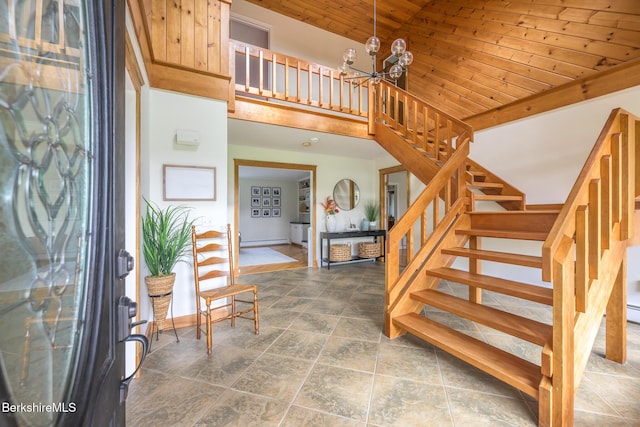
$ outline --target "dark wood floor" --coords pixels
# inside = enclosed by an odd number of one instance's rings
[[[294,269],[305,268],[308,266],[307,259],[307,249],[294,245],[285,244],[281,245],[264,246],[277,251],[296,260],[296,262],[291,262],[275,264],[258,265],[242,267],[240,270],[240,275],[252,274]]]

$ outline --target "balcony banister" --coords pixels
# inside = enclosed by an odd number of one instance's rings
[[[368,92],[368,85],[353,85],[344,79],[339,70],[306,61],[267,49],[254,46],[234,40],[230,40],[230,53],[234,58],[235,68],[232,72],[235,78],[235,92],[304,105],[363,118],[368,117],[368,107],[364,101],[370,98],[363,96],[363,92]],[[244,75],[238,74],[235,70],[243,70]]]

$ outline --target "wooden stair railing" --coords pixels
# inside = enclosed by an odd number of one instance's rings
[[[454,197],[449,204],[438,200],[444,175],[453,183],[451,170],[461,167],[457,152],[445,163],[434,187],[428,186],[388,235],[385,331],[390,338],[409,332],[477,367],[539,400],[539,425],[573,425],[574,396],[583,373],[599,326],[605,312],[607,316],[606,358],[623,363],[626,357],[626,247],[640,242],[633,223],[640,218],[636,209],[636,179],[640,171],[636,161],[640,144],[640,120],[621,110],[614,109],[562,210],[542,211],[470,212],[462,199]],[[532,363],[419,314],[426,304],[522,339],[540,347],[539,363]],[[548,321],[542,322],[482,305],[482,289],[552,307]],[[542,279],[552,283],[551,288],[482,274],[481,261],[489,261],[540,269]],[[451,207],[443,212],[435,209],[433,231],[423,246],[416,250],[407,245],[407,262],[400,263],[402,251],[396,240],[415,234],[416,224],[426,224],[429,220],[422,215],[422,208],[443,204]],[[481,238],[526,240],[541,243],[540,256],[483,250]],[[469,286],[469,299],[458,298],[436,290],[442,279]],[[456,257],[468,258],[469,271],[450,268]]]
[[[547,399],[540,401],[541,413],[550,412],[549,418],[540,421],[553,425],[571,425],[573,421],[573,402],[575,391],[582,377],[602,317],[606,312],[606,358],[621,363],[626,360],[626,291],[627,247],[634,235],[636,182],[640,171],[636,161],[640,143],[640,119],[620,109],[612,111],[597,141],[542,248],[543,280],[552,281],[554,290],[553,337],[553,370],[544,386]]]
[[[382,80],[375,88],[375,104],[369,114],[369,132],[374,134],[377,142],[421,181],[428,184],[438,172],[441,167],[464,142],[472,141],[473,133],[472,128],[463,122],[432,106],[403,90]]]
[[[409,295],[412,290],[421,286],[424,273],[429,266],[427,261],[433,249],[445,236],[452,225],[467,208],[468,201],[463,179],[457,179],[466,173],[466,161],[469,151],[469,141],[464,141],[450,158],[440,169],[420,195],[388,232],[387,237],[387,251],[385,259],[386,286],[385,291],[385,332],[391,339],[404,332],[396,327],[393,320],[396,313],[407,313],[421,306],[410,299]],[[453,235],[452,239],[460,246],[466,238]]]

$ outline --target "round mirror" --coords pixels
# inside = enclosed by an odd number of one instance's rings
[[[360,199],[360,195],[358,186],[352,179],[341,179],[335,186],[333,192],[333,197],[338,207],[343,210],[348,211],[356,207]]]

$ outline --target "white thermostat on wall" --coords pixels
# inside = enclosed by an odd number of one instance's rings
[[[198,131],[181,129],[176,130],[176,143],[180,145],[198,146],[200,142],[199,141],[200,136]]]

